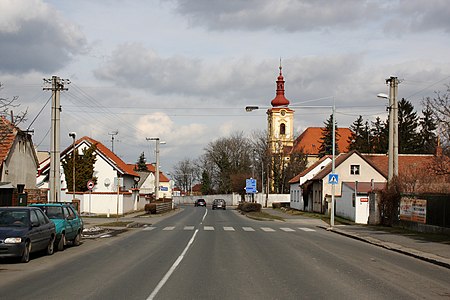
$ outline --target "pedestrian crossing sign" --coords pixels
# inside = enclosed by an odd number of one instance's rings
[[[329,174],[328,179],[328,184],[334,184],[334,185],[338,184],[338,174]]]

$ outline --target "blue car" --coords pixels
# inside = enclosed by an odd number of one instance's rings
[[[81,235],[83,230],[84,224],[81,218],[76,211],[72,205],[65,203],[47,203],[43,204],[30,204],[31,207],[39,207],[56,226],[56,236],[55,245],[58,251],[62,251],[67,244],[67,241],[71,241],[73,245],[78,246],[81,241]]]
[[[0,207],[0,258],[14,257],[18,257],[22,263],[27,263],[30,259],[30,253],[40,251],[45,251],[47,255],[52,255],[54,251],[54,245],[56,233],[54,223],[50,221],[40,209],[29,207]]]

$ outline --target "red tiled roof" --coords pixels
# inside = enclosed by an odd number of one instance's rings
[[[434,159],[434,155],[428,154],[399,154],[398,157],[399,177],[400,175],[410,172],[412,167],[422,169],[426,168],[432,164]],[[367,160],[371,161],[373,165],[377,166],[378,169],[382,171],[386,178],[388,174],[388,155],[384,154],[362,154]]]
[[[75,142],[76,147],[84,141],[91,145],[95,144],[98,152],[113,163],[114,167],[118,169],[121,172],[128,175],[139,177],[139,174],[134,171],[133,168],[129,166],[124,162],[122,160],[103,144],[89,137],[85,136]],[[72,150],[72,145],[68,147],[60,153],[61,157],[64,157],[68,152]],[[40,171],[39,173],[43,173],[50,165],[48,162]]]
[[[304,176],[319,165],[320,164],[326,159],[329,158],[331,158],[331,156],[327,155],[325,156],[324,156],[314,163],[312,165],[290,180],[289,183],[295,183],[300,182],[300,178]]]
[[[372,191],[372,183],[370,182],[358,182],[358,186],[357,191],[359,193],[367,193],[371,191]],[[383,190],[386,186],[386,182],[374,182],[373,190]],[[343,184],[354,190],[355,188],[355,182],[343,182]]]
[[[15,128],[13,124],[3,117],[1,117],[0,120],[0,163],[1,165],[6,158],[7,158],[17,134],[17,128]]]
[[[162,171],[159,171],[160,175],[160,179],[159,177],[160,182],[168,182],[170,181],[167,176],[162,173]],[[148,171],[154,174],[155,174],[156,170],[155,171],[155,166],[152,164],[146,164]],[[128,164],[129,167],[133,170],[135,170],[137,168],[137,164]]]
[[[321,140],[323,127],[308,127],[294,142],[294,147],[292,152],[299,152],[303,149],[304,154],[309,154],[318,155],[320,146],[322,142]],[[338,141],[337,143],[340,153],[347,152],[349,144],[348,140],[352,133],[352,131],[348,128],[339,128],[335,131],[338,137]]]

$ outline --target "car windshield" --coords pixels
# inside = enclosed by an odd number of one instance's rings
[[[58,206],[44,206],[40,207],[45,213],[49,219],[64,219],[64,216],[62,207]]]
[[[29,221],[28,212],[25,210],[0,210],[0,227],[25,227],[29,226]]]

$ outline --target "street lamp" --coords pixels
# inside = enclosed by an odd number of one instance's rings
[[[335,157],[336,151],[335,146],[336,140],[335,123],[336,125],[335,118],[335,100],[333,96],[333,105],[331,106],[290,106],[288,107],[295,108],[331,108],[332,110],[332,125],[333,123],[332,132],[332,137],[333,135],[332,142],[332,174],[335,174]],[[335,184],[332,184],[332,198],[331,205],[330,224],[330,228],[334,227],[335,217]],[[246,106],[245,109],[248,112],[262,108],[272,108],[270,107],[248,106]]]
[[[391,77],[388,79],[386,79],[386,83],[390,83],[389,97],[387,94],[381,93],[377,94],[377,97],[380,98],[389,100],[389,135],[388,158],[388,182],[391,181],[394,176],[398,176],[398,107],[397,96],[398,81],[397,77]]]
[[[73,162],[73,179],[72,177],[73,183],[73,191],[72,189],[73,197],[73,201],[75,198],[75,192],[76,188],[75,179],[75,146],[76,132],[70,132],[69,135],[69,137],[72,137],[73,141],[72,148]]]
[[[155,153],[156,151],[155,176],[155,200],[158,201],[159,199],[159,146],[160,144],[164,144],[167,142],[162,141],[161,142],[159,137],[152,137],[150,138],[146,138],[147,141],[156,141],[156,146]]]

